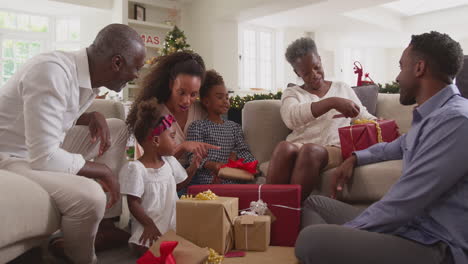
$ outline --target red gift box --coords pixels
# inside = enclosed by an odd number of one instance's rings
[[[193,185],[188,188],[188,194],[195,195],[209,189],[219,196],[235,197],[239,197],[239,210],[248,210],[252,201],[258,201],[260,195],[260,199],[267,203],[268,207],[276,219],[271,225],[271,240],[270,245],[275,246],[279,246],[294,247],[298,235],[300,230],[301,206],[301,185],[280,185],[266,184],[262,185],[252,184],[215,184],[211,185]]]
[[[366,123],[339,128],[339,135],[341,144],[341,148],[343,159],[348,158],[354,151],[363,150],[375,144],[379,143],[378,132],[375,123]],[[396,122],[393,120],[379,120],[378,123],[381,129],[382,138],[383,142],[391,142],[400,136]]]

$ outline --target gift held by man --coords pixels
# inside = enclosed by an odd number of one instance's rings
[[[366,149],[375,144],[383,142],[391,142],[400,136],[396,122],[393,120],[380,120],[376,121],[370,120],[356,120],[352,126],[350,126],[339,128],[339,134],[343,159],[346,159],[355,151]]]
[[[178,235],[201,247],[208,247],[213,249],[218,253],[223,255],[233,248],[234,244],[233,225],[234,218],[238,215],[238,198],[226,197],[217,197],[211,200],[202,200],[193,198],[178,200],[176,204],[176,231]]]
[[[268,249],[270,242],[270,238],[271,220],[270,216],[264,215],[260,216],[252,215],[244,215],[236,217],[234,225],[235,239],[235,247],[237,250],[254,251],[265,251]]]
[[[196,194],[209,189],[218,195],[222,196],[239,197],[239,208],[242,210],[250,210],[252,201],[254,206],[260,205],[256,201],[262,200],[271,212],[273,216],[271,220],[271,241],[270,245],[276,246],[293,247],[300,230],[301,202],[300,196],[301,194],[301,189],[300,185],[280,185],[266,184],[262,185],[254,184],[217,184],[213,185],[193,185],[188,188],[188,194]]]

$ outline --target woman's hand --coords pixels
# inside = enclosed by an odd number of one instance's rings
[[[358,116],[360,112],[360,107],[351,100],[343,98],[335,97],[333,97],[329,99],[332,100],[332,104],[333,108],[342,114],[347,118],[354,118]]]
[[[193,141],[186,141],[182,143],[182,148],[187,152],[189,152],[202,158],[204,158],[207,156],[209,148],[210,149],[220,149],[220,147],[205,143]]]
[[[160,231],[158,229],[154,223],[155,222],[150,222],[152,223],[143,226],[144,228],[144,230],[139,240],[139,243],[146,246],[146,242],[148,241],[149,242],[149,246],[152,246],[153,242],[157,240],[161,235]]]
[[[210,161],[206,161],[204,165],[204,168],[208,169],[210,172],[216,176],[217,176],[222,165],[224,165],[224,163]]]

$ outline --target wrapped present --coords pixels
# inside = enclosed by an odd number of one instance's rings
[[[224,179],[237,180],[252,181],[257,173],[257,169],[258,161],[249,162],[245,163],[243,158],[234,161],[230,159],[228,163],[222,166],[218,173],[218,177]]]
[[[354,151],[363,150],[375,144],[383,142],[390,142],[399,137],[398,126],[394,120],[381,120],[377,121],[369,120],[356,120],[355,125],[339,128],[339,134],[343,159],[348,158]]]
[[[178,243],[177,241],[164,241],[159,245],[158,249],[159,247],[160,256],[155,256],[153,252],[149,250],[141,257],[137,260],[137,264],[176,264],[176,261],[173,255],[173,252]]]
[[[172,252],[172,254],[176,262],[176,263],[197,264],[201,264],[205,262],[208,258],[209,254],[209,250],[206,248],[201,248],[197,246],[189,241],[177,235],[175,231],[170,230],[163,235],[154,243],[146,254],[145,254],[147,258],[152,259],[151,256],[156,257],[160,257],[163,253],[163,243],[170,241],[174,241],[178,243],[178,244]],[[137,262],[137,264],[141,264],[150,263],[150,262]],[[151,262],[153,263],[159,263],[157,262]],[[166,250],[164,253],[168,252]],[[147,255],[152,254],[149,256]]]
[[[266,184],[262,185],[254,184],[218,184],[214,185],[193,185],[188,188],[188,194],[195,194],[209,189],[221,196],[239,197],[239,207],[243,210],[258,210],[260,211],[264,209],[261,203],[257,203],[260,199],[266,205],[273,215],[276,220],[271,222],[271,238],[270,245],[277,246],[293,247],[300,230],[301,206],[301,189],[300,185],[280,185]]]
[[[248,172],[244,170],[235,168],[234,168],[225,167],[220,169],[218,173],[218,177],[224,179],[236,180],[251,181],[255,178],[254,174]]]
[[[270,243],[270,237],[271,221],[270,216],[264,215],[244,215],[236,217],[234,224],[235,242],[235,247],[237,250],[256,251],[266,251]]]
[[[179,199],[176,204],[176,227],[177,235],[181,236],[195,244],[201,247],[208,247],[223,255],[233,248],[234,239],[233,230],[233,220],[238,214],[238,198],[226,197],[215,197],[211,200],[209,195],[198,195],[199,198]]]

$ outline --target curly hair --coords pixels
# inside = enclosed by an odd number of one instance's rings
[[[140,102],[138,106],[137,112],[137,116],[135,124],[133,128],[134,135],[139,144],[143,144],[144,140],[148,135],[150,130],[153,129],[160,123],[162,116],[157,100],[154,98],[149,100]]]
[[[127,118],[126,122],[130,132],[133,132],[137,118],[138,106],[144,101],[155,98],[159,104],[167,103],[172,93],[170,85],[170,81],[174,81],[179,74],[185,74],[200,77],[202,83],[203,83],[205,74],[205,65],[203,59],[196,53],[188,51],[181,51],[166,56],[162,56],[158,58],[155,65],[150,70],[143,80],[141,90],[132,105]]]
[[[412,35],[410,44],[411,48],[411,52],[421,59],[426,60],[430,68],[434,74],[438,75],[445,80],[447,76],[452,79],[455,77],[462,67],[464,60],[463,51],[459,43],[451,38],[449,35],[433,31],[429,32],[431,33],[425,33],[418,35]]]
[[[200,98],[203,98],[207,96],[211,88],[218,85],[225,85],[223,78],[219,73],[214,70],[210,70],[208,71],[207,71],[205,76],[205,80],[203,84],[200,89]]]
[[[297,59],[302,57],[310,53],[318,54],[317,47],[313,39],[307,37],[303,37],[296,40],[289,45],[286,51],[285,56],[288,62],[292,65]]]

